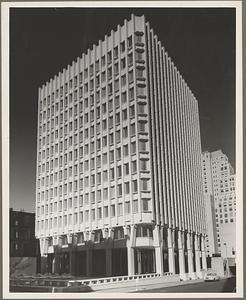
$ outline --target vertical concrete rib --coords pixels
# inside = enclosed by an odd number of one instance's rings
[[[172,77],[172,62],[170,58],[171,57],[168,57],[169,75],[169,80],[171,95],[169,104],[170,104],[169,108],[170,114],[170,129],[171,135],[170,133],[171,139],[171,166],[172,164],[171,170],[173,181],[173,186],[174,202],[175,225],[176,229],[179,225],[179,220],[178,216],[179,214],[178,207],[177,186],[176,169],[176,164],[177,158],[176,160],[175,139],[176,138],[174,119],[175,119],[174,112],[174,89]]]
[[[149,145],[150,155],[150,175],[151,181],[150,179],[151,187],[151,192],[152,202],[151,200],[152,206],[152,220],[156,220],[157,218],[156,200],[154,186],[154,179],[153,181],[154,175],[154,171],[152,167],[153,157],[152,141],[152,126],[150,126],[150,124],[152,125],[152,111],[150,99],[150,95],[151,91],[150,86],[151,86],[150,79],[150,72],[149,70],[151,69],[149,55],[149,51],[150,47],[149,42],[150,44],[149,31],[149,24],[145,22],[145,33],[146,41],[145,45],[146,57],[146,85],[148,93],[148,99],[147,103],[148,111],[147,115],[149,127]]]
[[[169,169],[169,157],[168,153],[169,147],[167,137],[168,139],[169,133],[168,125],[167,110],[168,86],[167,77],[167,67],[166,62],[165,51],[163,47],[162,49],[162,58],[163,72],[162,77],[164,89],[163,101],[162,105],[163,117],[163,122],[164,126],[163,137],[165,150],[164,157],[165,165],[164,163],[165,176],[166,180],[165,185],[166,200],[167,210],[167,223],[170,227],[172,223],[172,221],[171,214],[172,216],[171,199],[172,195],[171,194],[171,188]]]
[[[183,226],[183,212],[182,207],[181,182],[180,161],[180,157],[179,153],[180,149],[179,142],[180,141],[178,123],[177,102],[177,91],[175,71],[175,67],[173,63],[172,64],[172,71],[173,93],[173,108],[174,116],[173,114],[174,127],[173,125],[174,131],[174,139],[175,145],[174,149],[175,153],[175,170],[176,184],[176,188],[177,192],[176,193],[177,201],[178,217],[178,221],[177,225],[179,228],[179,230],[182,230]]]
[[[191,173],[192,195],[192,206],[194,225],[194,232],[198,233],[197,232],[197,213],[196,204],[197,200],[196,187],[196,179],[194,175],[195,175],[196,171],[194,160],[195,153],[194,150],[194,143],[193,126],[193,122],[192,103],[191,94],[189,89],[187,85],[186,84],[187,94],[187,103],[188,113],[187,113],[189,121],[189,127],[190,141],[189,146],[190,144],[190,150],[192,154],[190,161],[191,167],[192,172]]]
[[[193,155],[191,145],[192,147],[191,124],[190,115],[189,98],[189,94],[188,87],[186,83],[184,83],[185,87],[186,103],[185,108],[186,106],[187,126],[188,142],[189,140],[188,147],[187,146],[189,160],[188,161],[189,169],[189,173],[190,193],[190,207],[192,215],[192,231],[195,232],[196,230],[196,225],[194,205],[194,185],[193,166]]]
[[[186,189],[186,196],[187,194],[186,202],[187,210],[186,214],[188,215],[188,221],[189,225],[187,229],[188,229],[189,232],[193,230],[192,219],[191,211],[190,196],[191,198],[190,191],[190,179],[189,158],[189,152],[188,154],[189,141],[187,137],[187,132],[188,134],[187,127],[187,122],[186,101],[186,96],[185,92],[184,81],[182,77],[180,78],[181,96],[181,100],[182,104],[181,109],[182,107],[183,127],[182,125],[183,131],[183,140],[184,146],[183,150],[184,156],[185,169]]]
[[[168,178],[166,175],[167,170],[166,163],[166,157],[167,153],[165,136],[166,134],[165,112],[165,104],[166,90],[166,86],[164,77],[164,73],[163,50],[159,41],[158,46],[159,60],[159,64],[160,88],[160,96],[161,98],[159,102],[159,109],[161,116],[161,126],[162,130],[160,130],[161,150],[161,159],[162,163],[161,167],[163,182],[162,186],[163,200],[164,220],[164,224],[168,224],[168,198],[167,194],[168,190]]]
[[[186,141],[186,130],[185,125],[184,104],[183,89],[182,82],[182,78],[180,74],[178,72],[178,84],[180,99],[179,99],[180,119],[180,123],[182,124],[181,129],[181,147],[182,159],[183,171],[183,175],[184,187],[183,185],[184,191],[184,198],[185,214],[186,224],[187,222],[186,230],[190,231],[191,227],[190,221],[189,206],[188,184],[188,177],[186,176],[189,176],[187,166],[187,157],[186,146],[187,148]]]
[[[156,89],[156,95],[155,99],[157,115],[156,121],[157,139],[157,145],[158,143],[157,152],[157,159],[159,163],[157,166],[158,166],[158,172],[159,178],[158,182],[159,194],[159,199],[160,211],[161,217],[160,215],[161,224],[164,225],[164,205],[163,201],[164,197],[162,188],[164,184],[164,179],[162,175],[163,165],[163,160],[161,154],[163,151],[163,146],[161,138],[161,128],[163,128],[160,124],[162,125],[161,104],[162,100],[161,96],[160,77],[160,60],[158,48],[158,43],[157,38],[158,37],[154,36],[154,42],[155,52],[154,50],[155,56],[154,54],[155,69]]]
[[[148,33],[148,50],[149,57],[148,55],[149,61],[148,59],[149,73],[149,98],[151,110],[151,125],[150,129],[151,135],[151,145],[152,159],[153,159],[152,163],[152,167],[153,173],[154,175],[152,179],[153,183],[153,192],[155,196],[154,203],[155,201],[156,215],[156,223],[160,225],[160,216],[159,195],[158,184],[157,155],[157,147],[156,128],[156,124],[155,119],[156,121],[157,115],[155,101],[155,92],[156,86],[155,88],[154,72],[153,51],[154,51],[153,40],[153,32],[150,28],[147,33]]]
[[[200,184],[198,185],[199,189],[200,199],[201,219],[201,232],[204,236],[206,233],[206,226],[205,207],[204,198],[203,194],[202,177],[202,169],[201,154],[199,158],[199,155],[197,158],[200,163],[199,166],[199,171],[198,176],[199,174],[199,180]],[[196,133],[197,137],[197,151],[198,155],[202,152],[201,150],[201,146],[200,127],[199,116],[198,103],[196,99],[195,104],[195,125],[197,129]]]
[[[186,186],[185,181],[186,181],[184,169],[185,168],[184,155],[183,151],[184,151],[183,137],[182,126],[183,122],[183,118],[181,108],[181,103],[180,82],[180,78],[179,73],[175,67],[175,73],[176,81],[175,79],[176,84],[177,98],[177,115],[179,116],[178,121],[178,138],[179,144],[178,146],[180,158],[180,172],[181,192],[182,214],[183,230],[187,228],[188,224],[187,223],[187,209],[186,205],[187,197],[185,187]]]
[[[195,126],[194,113],[192,115],[193,132],[193,140],[194,156],[194,160],[195,166],[194,164],[195,180],[195,188],[196,198],[195,196],[196,202],[195,201],[196,216],[197,228],[196,233],[200,232],[200,228],[201,216],[200,211],[201,213],[200,206],[200,200],[198,186],[199,184],[198,179],[199,181],[199,176],[198,172],[199,168],[199,163],[197,159],[198,155],[197,150],[197,145],[196,147],[197,141],[196,130],[194,130]],[[194,101],[193,97],[191,97],[191,101],[192,111],[195,112],[194,105]]]
[[[168,165],[170,185],[170,192],[171,198],[170,196],[171,202],[171,226],[175,226],[176,224],[176,216],[177,212],[175,212],[175,202],[174,187],[175,187],[172,174],[173,167],[172,164],[173,160],[173,156],[172,149],[173,149],[172,144],[172,139],[171,120],[172,116],[170,106],[171,108],[171,93],[170,76],[170,72],[169,59],[167,54],[165,53],[166,72],[167,88],[168,92],[167,96],[166,109],[166,117],[168,124],[168,134],[166,138],[167,139],[168,149]]]
[[[194,146],[194,150],[195,168],[196,188],[196,202],[197,222],[197,233],[200,232],[201,232],[201,224],[203,217],[202,219],[201,210],[201,191],[199,187],[202,183],[201,180],[200,172],[201,170],[201,153],[199,153],[198,145],[198,141],[197,130],[194,130],[193,128],[193,132],[194,140],[193,138]],[[192,94],[191,98],[192,104],[192,111],[194,111],[194,112],[193,116],[192,114],[193,124],[194,129],[196,125],[195,115],[196,111],[195,105],[196,105],[194,96]]]
[[[150,33],[150,29],[148,24],[146,24],[146,38],[147,58],[147,68],[148,90],[148,100],[149,114],[151,122],[150,123],[151,125],[149,129],[151,142],[150,145],[150,152],[152,177],[151,181],[152,189],[153,201],[152,201],[154,208],[155,214],[155,219],[158,223],[159,218],[158,215],[158,209],[156,203],[157,202],[156,195],[156,186],[154,178],[156,177],[154,166],[154,151],[152,142],[154,139],[153,133],[154,123],[152,115],[153,114],[152,109],[153,111],[152,96],[153,98],[152,92],[153,88],[152,73],[152,59],[151,54]]]

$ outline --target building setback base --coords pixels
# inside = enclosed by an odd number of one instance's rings
[[[42,256],[41,265],[41,273],[68,274],[75,276],[94,277],[106,277],[156,273],[163,275],[164,273],[179,274],[181,280],[201,278],[201,271],[206,270],[207,266],[201,258],[204,253],[200,249],[200,242],[202,237],[198,236],[194,233],[189,233],[178,231],[173,229],[169,229],[162,235],[160,234],[164,232],[157,227],[153,230],[153,236],[139,236],[139,231],[136,235],[136,227],[132,227],[130,231],[124,238],[114,239],[110,235],[97,242],[90,240],[84,241],[81,243],[74,243],[70,238],[67,244],[56,245],[48,248],[46,254]],[[196,241],[195,246],[194,252],[194,241]]]

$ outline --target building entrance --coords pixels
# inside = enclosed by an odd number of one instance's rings
[[[154,273],[155,271],[155,257],[154,250],[150,249],[144,249],[139,248],[135,249],[135,273],[138,274]]]
[[[67,252],[63,252],[65,253],[61,253],[58,255],[59,265],[59,274],[69,274],[70,267],[69,258],[69,253]]]
[[[127,249],[125,248],[121,249],[121,248],[117,249],[112,249],[112,275],[115,276],[121,276],[126,275],[128,274],[127,261]]]
[[[79,251],[74,253],[75,262],[74,267],[74,275],[77,276],[85,276],[86,274],[86,251]]]
[[[105,250],[103,250],[99,249],[101,250],[93,250],[92,253],[92,272],[94,276],[105,276],[106,270],[106,255]]]
[[[52,267],[53,265],[54,253],[50,253],[52,254],[48,254],[47,259],[47,273],[54,273],[53,271],[53,267]]]

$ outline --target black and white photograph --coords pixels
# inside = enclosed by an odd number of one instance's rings
[[[87,298],[186,297],[190,298],[239,297],[243,296],[242,191],[242,18],[240,1],[182,1],[182,5],[176,1],[66,2],[2,2],[2,184],[3,256],[3,291],[6,298]]]

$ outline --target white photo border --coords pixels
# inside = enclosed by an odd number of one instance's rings
[[[7,299],[31,299],[35,297],[37,299],[44,299],[57,298],[61,299],[70,298],[76,299],[80,298],[95,299],[102,298],[107,299],[122,298],[164,298],[183,298],[234,298],[243,297],[243,191],[243,105],[242,58],[242,1],[75,1],[46,2],[1,2],[1,29],[2,59],[1,63],[2,87],[2,108],[1,112],[2,126],[2,259],[3,263],[2,276],[3,297]],[[236,8],[236,182],[237,210],[236,227],[241,230],[236,230],[236,243],[237,255],[236,262],[237,266],[236,271],[236,293],[188,293],[184,294],[176,293],[144,293],[138,294],[116,293],[60,293],[56,294],[52,293],[9,293],[9,243],[3,241],[9,241],[9,150],[10,137],[9,128],[9,41],[9,18],[10,8],[53,8],[51,7],[64,8],[99,8],[108,7],[121,8],[125,7],[158,8]]]

